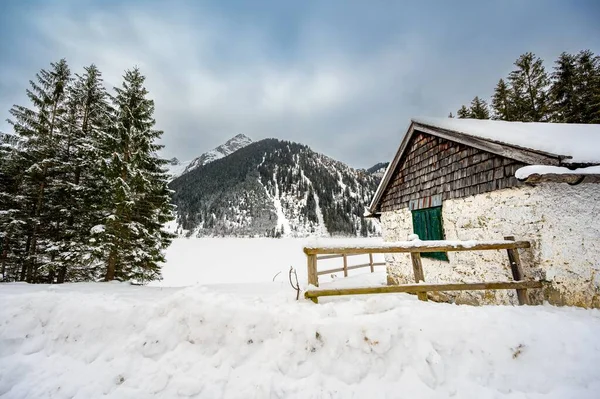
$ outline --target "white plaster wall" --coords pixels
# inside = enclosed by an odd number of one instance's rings
[[[543,185],[506,189],[464,198],[444,201],[442,211],[445,236],[449,240],[478,240],[501,239],[505,236],[512,235],[519,239],[532,241],[532,249],[519,251],[526,275],[551,281],[550,285],[543,291],[543,297],[552,303],[594,307],[600,307],[600,184],[582,184],[575,186],[564,184],[543,184]],[[506,251],[481,251],[477,252],[448,252],[449,262],[423,258],[425,279],[429,282],[457,282],[506,280],[511,278]],[[408,208],[397,211],[382,213],[383,238],[387,241],[405,240],[412,231],[412,218]],[[449,293],[438,298],[464,303],[516,303],[515,291],[478,291]],[[413,282],[412,266],[409,254],[388,255],[388,283],[395,284]],[[541,290],[529,290],[531,301],[540,302],[542,298]]]

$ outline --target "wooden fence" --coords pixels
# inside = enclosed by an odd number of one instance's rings
[[[323,274],[342,271],[347,277],[347,269],[371,266],[371,272],[374,266],[382,263],[373,264],[372,255],[376,253],[410,253],[412,261],[415,284],[408,284],[389,286],[330,289],[310,289],[305,292],[305,297],[317,303],[320,296],[356,295],[365,294],[392,293],[416,293],[420,300],[427,301],[427,292],[470,290],[516,289],[519,305],[528,304],[527,294],[526,290],[532,288],[541,288],[543,284],[539,281],[525,281],[518,250],[530,247],[530,243],[526,241],[515,241],[514,237],[510,236],[500,241],[457,242],[443,241],[415,241],[399,242],[367,247],[330,246],[326,247],[305,247],[304,251],[307,256],[308,280],[309,284],[318,287],[318,276]],[[462,283],[424,284],[425,280],[420,253],[431,252],[479,251],[482,250],[506,250],[512,274],[513,281]],[[318,272],[317,267],[317,261],[323,259],[330,259],[342,256],[344,260],[344,268]],[[370,264],[347,267],[347,256],[369,254],[371,260]]]
[[[345,254],[330,254],[318,256],[315,257],[315,268],[316,266],[316,262],[320,260],[326,260],[338,258],[343,258],[343,266],[339,268],[331,269],[320,271],[316,271],[317,280],[315,285],[319,286],[318,285],[318,276],[328,274],[340,272],[344,272],[344,277],[348,277],[348,271],[351,270],[369,267],[371,272],[373,274],[375,266],[384,266],[387,264],[384,262],[374,262],[373,257],[373,253],[353,253],[348,254],[344,253]],[[369,261],[370,262],[356,265],[348,265],[348,257],[357,256],[360,255],[369,255]]]

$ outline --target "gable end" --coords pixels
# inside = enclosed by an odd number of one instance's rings
[[[516,170],[528,164],[430,134],[415,130],[412,135],[381,197],[378,211],[383,212],[406,208],[411,200],[437,195],[441,195],[443,200],[470,196],[495,190],[524,185],[514,177]]]

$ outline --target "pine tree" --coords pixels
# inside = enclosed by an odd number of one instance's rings
[[[9,121],[17,135],[22,138],[22,145],[19,149],[19,155],[22,159],[23,175],[20,191],[22,196],[21,211],[28,215],[20,222],[27,226],[25,250],[28,256],[23,265],[21,277],[30,282],[42,281],[42,279],[52,280],[55,271],[52,263],[56,255],[56,240],[62,217],[62,204],[57,196],[56,177],[62,173],[60,161],[57,157],[60,144],[60,133],[64,126],[64,116],[66,112],[66,101],[68,89],[71,81],[70,72],[66,60],[63,59],[56,63],[52,63],[50,71],[42,70],[36,76],[36,81],[30,81],[31,89],[26,91],[34,109],[16,105],[10,110],[13,119]]]
[[[76,75],[76,80],[69,94],[67,120],[61,155],[65,170],[62,181],[62,193],[65,203],[65,221],[60,240],[59,260],[57,282],[61,283],[67,280],[86,280],[98,278],[98,271],[93,267],[95,259],[91,256],[94,247],[91,241],[91,229],[102,221],[100,205],[107,190],[107,184],[102,173],[102,168],[100,148],[104,130],[108,127],[109,113],[108,96],[103,85],[100,71],[93,65],[84,68],[84,75]]]
[[[511,104],[511,97],[512,99],[511,88],[505,83],[504,79],[500,79],[494,91],[492,99],[493,119],[500,120],[510,121],[514,120],[513,117],[513,104]]]
[[[19,272],[23,256],[22,250],[23,246],[22,240],[24,236],[24,227],[21,221],[27,216],[24,212],[19,191],[22,178],[22,165],[18,150],[21,144],[17,136],[0,132],[0,281],[15,281],[19,279]]]
[[[515,120],[532,122],[545,121],[549,119],[549,104],[547,96],[549,81],[541,59],[529,52],[520,56],[513,64],[518,68],[509,74],[509,81],[512,88],[513,100],[515,111]]]
[[[457,112],[457,118],[462,119],[471,118],[470,110],[464,105],[462,105],[460,109]]]
[[[115,115],[108,133],[105,137],[104,152],[108,156],[105,162],[107,180],[109,184],[104,225],[94,228],[106,265],[105,280],[122,279],[134,279],[140,281],[152,280],[160,277],[160,262],[164,261],[164,250],[170,243],[172,235],[162,230],[162,226],[172,219],[172,207],[170,203],[170,192],[167,187],[166,160],[158,158],[156,154],[162,147],[154,142],[160,138],[162,132],[154,129],[154,102],[147,98],[148,93],[144,86],[144,76],[136,69],[126,71],[122,87],[115,88],[116,96],[112,99]]]
[[[600,123],[600,64],[600,57],[596,56],[589,50],[583,50],[576,56],[576,72],[574,82],[575,97],[578,99],[578,109],[579,123]]]
[[[556,122],[564,122],[573,123],[579,121],[581,117],[575,86],[575,82],[577,73],[576,68],[576,57],[570,54],[563,52],[555,62],[554,71],[552,75],[553,82],[550,91],[550,95],[552,102],[552,120]]]
[[[450,112],[448,116],[448,118],[454,118],[454,116],[452,112]]]
[[[469,112],[470,117],[476,119],[490,119],[489,109],[488,105],[485,100],[482,100],[477,96],[472,100]]]
[[[362,237],[366,237],[370,234],[369,233],[367,226],[367,222],[363,216],[361,216],[360,219],[360,234]]]

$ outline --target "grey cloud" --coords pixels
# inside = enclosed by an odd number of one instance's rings
[[[426,27],[398,29],[379,42],[350,51],[348,44],[354,38],[333,33],[336,27],[311,18],[299,27],[293,49],[274,55],[272,38],[257,26],[248,25],[238,26],[208,11],[190,14],[183,8],[156,9],[128,6],[119,8],[118,12],[96,11],[78,19],[63,9],[49,9],[38,14],[36,25],[48,42],[47,52],[57,58],[66,56],[75,71],[92,62],[99,66],[109,86],[118,85],[124,69],[137,65],[147,77],[147,85],[156,103],[156,118],[159,128],[163,129],[164,156],[189,159],[220,144],[233,135],[243,133],[255,139],[274,137],[308,144],[315,150],[358,167],[366,167],[391,158],[411,117],[421,115],[444,116],[476,95],[489,96],[497,79],[505,74],[520,51],[508,47],[476,55],[467,48],[460,54],[449,48],[443,38],[426,32]]]

